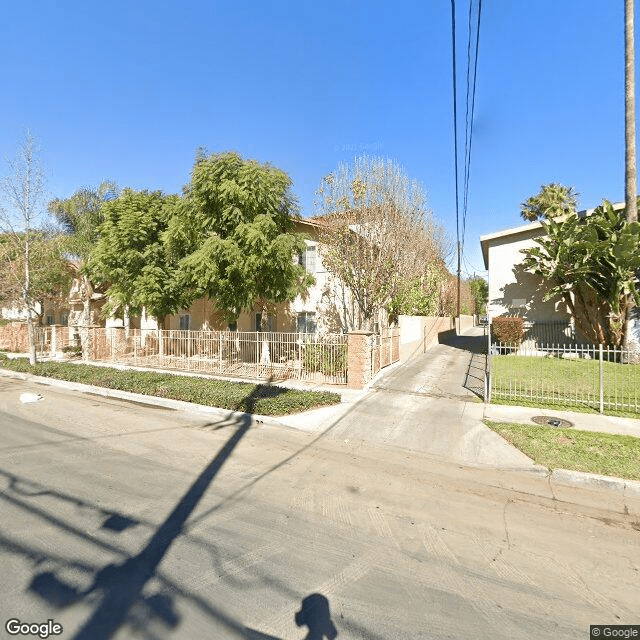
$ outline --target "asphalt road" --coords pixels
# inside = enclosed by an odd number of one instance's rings
[[[536,488],[544,479],[522,470],[501,472],[451,463],[431,454],[363,440],[352,445],[328,432],[318,435],[281,427],[207,418],[0,378],[0,499],[3,507],[0,528],[0,614],[3,620],[60,623],[63,639],[198,638],[308,639],[336,638],[409,639],[445,638],[504,639],[588,639],[590,623],[640,624],[640,521],[606,509],[606,495],[577,488],[567,499],[542,498]],[[382,429],[384,418],[361,413],[357,404],[348,417]],[[44,394],[41,402],[22,405],[18,396],[26,391]]]

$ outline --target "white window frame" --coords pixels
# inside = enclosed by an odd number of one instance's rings
[[[306,249],[300,255],[299,253],[298,263],[305,268],[306,273],[315,274],[317,270],[317,245],[307,245]]]

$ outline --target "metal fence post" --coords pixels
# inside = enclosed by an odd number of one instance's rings
[[[604,409],[604,386],[603,363],[603,345],[599,343],[599,413],[603,415]]]
[[[485,392],[484,399],[485,403],[489,404],[491,400],[491,337],[490,330],[487,329],[487,325],[485,325],[484,329],[487,333],[487,351],[485,363]]]
[[[50,353],[51,357],[55,357],[57,352],[57,329],[56,325],[51,325],[51,330]]]

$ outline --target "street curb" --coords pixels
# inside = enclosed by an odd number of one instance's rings
[[[623,497],[629,497],[635,499],[640,499],[640,481],[627,480],[620,478],[589,473],[562,469],[554,469],[550,475],[550,479],[553,484],[578,486],[588,488],[605,489],[621,493]]]
[[[192,412],[242,420],[248,419],[257,424],[269,424],[274,426],[289,427],[285,423],[281,423],[276,419],[284,416],[267,416],[229,410],[177,400],[148,395],[68,381],[0,369],[0,376],[7,377],[63,389],[87,393],[134,402],[139,404]],[[302,413],[290,415],[302,415]]]
[[[294,417],[301,418],[307,414],[309,419],[313,419],[313,414],[326,408],[315,409],[304,412],[279,416],[267,416],[234,411],[177,400],[101,387],[1,369],[0,377],[6,377],[63,389],[93,394],[133,402],[139,404],[170,409],[243,420],[249,419],[252,423],[302,430],[294,424],[288,424],[279,420]],[[550,474],[547,470],[550,486],[555,493],[565,487],[592,489],[604,489],[616,494],[620,497],[627,511],[627,498],[638,502],[638,508],[634,508],[634,513],[640,514],[640,481],[634,481],[613,477],[555,468]],[[541,473],[544,467],[540,467],[536,472]],[[502,468],[494,468],[498,471]]]

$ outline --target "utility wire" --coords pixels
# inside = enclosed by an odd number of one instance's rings
[[[463,264],[466,268],[465,274],[469,276],[473,274],[482,276],[481,274],[486,271],[483,267],[479,267],[472,264],[463,254],[462,258]]]
[[[466,99],[465,122],[465,140],[464,163],[463,194],[467,184],[467,163],[469,152],[469,121],[470,97],[471,60],[472,32],[472,20],[473,0],[469,0],[468,25],[467,61],[466,74]],[[463,200],[463,217],[464,215],[464,198]]]
[[[458,129],[457,124],[457,91],[456,68],[456,38],[455,7],[455,0],[451,0],[452,16],[452,49],[453,71],[453,112],[454,146],[455,182],[456,227],[456,238],[459,243],[459,217],[458,172],[458,156],[457,133]]]
[[[472,27],[472,16],[473,0],[470,0],[469,11],[469,34],[467,56],[467,95],[465,133],[465,162],[463,194],[462,241],[461,239],[462,251],[464,248],[464,244],[466,228],[466,218],[468,207],[468,200],[473,130],[478,60],[480,35],[480,27],[482,7],[482,0],[478,0],[477,12],[474,63],[473,78],[471,86],[471,96],[470,119],[469,116],[469,84],[471,61]]]

